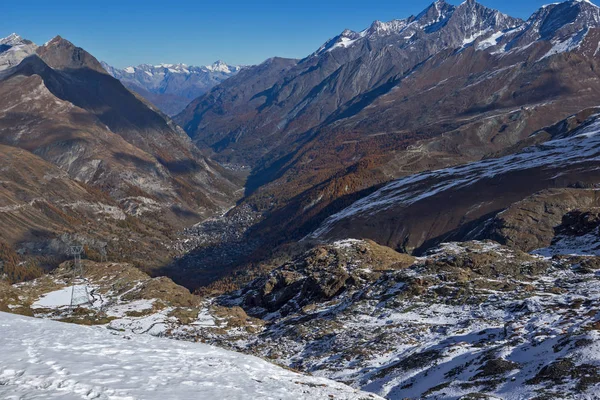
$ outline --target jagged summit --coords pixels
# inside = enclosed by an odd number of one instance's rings
[[[218,72],[231,73],[233,69],[234,70],[240,67],[233,67],[221,60],[217,60],[217,61],[210,65],[204,67],[206,68],[210,71],[214,72]]]
[[[13,33],[8,36],[4,38],[0,39],[0,45],[6,45],[13,46],[19,44],[23,42],[23,38],[17,34]]]
[[[570,0],[543,6],[526,21],[512,17],[497,10],[489,8],[474,0],[468,0],[455,7],[443,0],[437,0],[416,16],[411,16],[404,19],[396,19],[386,22],[376,20],[365,30],[358,32],[348,29],[328,41],[312,55],[318,55],[340,48],[347,48],[356,44],[361,39],[373,41],[385,38],[400,46],[411,43],[420,38],[427,39],[428,35],[436,34],[436,40],[441,33],[449,47],[460,47],[474,42],[488,39],[480,49],[484,49],[502,43],[507,50],[528,45],[537,40],[563,39],[590,27],[600,26],[600,8],[588,0]],[[513,28],[510,36],[504,34]]]
[[[375,20],[370,27],[360,32],[357,32],[347,29],[337,36],[325,43],[314,55],[318,55],[339,48],[348,48],[360,39],[372,41],[382,40],[393,41],[388,44],[404,45],[420,38],[427,40],[428,35],[442,35],[449,46],[459,47],[466,43],[482,36],[488,36],[500,31],[512,28],[524,22],[520,19],[511,17],[497,10],[489,8],[473,0],[466,1],[458,6],[454,6],[443,0],[437,0],[416,16],[410,16],[404,19],[397,19],[386,22]]]
[[[0,39],[0,71],[7,69],[19,64],[26,57],[34,53],[37,47],[33,42],[24,39],[16,33],[14,33],[4,38]]]
[[[61,42],[64,41],[71,43],[63,38],[61,35],[57,35],[55,36],[43,45],[46,46],[53,45]]]

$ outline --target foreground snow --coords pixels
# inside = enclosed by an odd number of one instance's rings
[[[258,358],[227,351],[206,345],[157,338],[141,334],[129,340],[102,328],[92,328],[8,314],[0,312],[0,399],[92,398],[105,399],[163,399],[184,398],[207,399],[283,399],[314,398],[357,399],[378,398],[373,395],[359,392],[344,385],[326,379],[303,376],[280,368]]]

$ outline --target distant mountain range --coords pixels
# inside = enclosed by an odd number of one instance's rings
[[[104,62],[101,63],[105,70],[114,77],[118,79],[128,88],[144,97],[165,113],[171,116],[179,113],[193,100],[207,92],[221,82],[239,72],[243,67],[229,65],[220,60],[208,66],[190,66],[183,64],[167,64],[153,65],[143,64],[136,67],[131,66],[123,69],[117,69]]]

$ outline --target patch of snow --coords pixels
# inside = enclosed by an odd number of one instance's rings
[[[560,254],[567,255],[600,256],[600,238],[598,230],[597,231],[580,236],[558,236],[549,247],[538,249],[532,253],[548,257]]]
[[[504,35],[504,32],[500,31],[493,34],[487,38],[479,42],[477,46],[477,50],[484,50],[490,47],[497,45],[498,40]]]
[[[343,239],[345,240],[335,241],[332,245],[333,247],[341,249],[346,248],[350,248],[355,245],[363,242],[362,240],[354,239]]]
[[[539,59],[542,60],[553,55],[565,52],[569,52],[578,48],[581,44],[585,38],[590,29],[589,27],[582,30],[575,35],[565,40],[561,41],[553,41],[553,46],[544,56]]]
[[[472,43],[477,39],[482,36],[488,33],[489,31],[489,29],[485,29],[487,30],[482,30],[475,33],[470,36],[463,39],[463,47],[464,47]]]
[[[204,327],[215,327],[216,325],[215,320],[211,314],[209,312],[207,308],[203,308],[199,313],[197,319],[198,320],[192,324],[194,325]]]
[[[86,288],[90,292],[90,288],[86,285],[77,285],[73,286],[68,286],[58,290],[50,292],[45,294],[30,306],[34,309],[39,308],[62,308],[60,307],[70,306],[71,297],[73,292],[74,288]]]

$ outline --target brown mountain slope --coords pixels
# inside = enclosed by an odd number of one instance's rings
[[[113,260],[124,260],[135,261],[137,265],[149,269],[165,264],[175,254],[168,246],[172,239],[170,230],[154,218],[138,218],[127,213],[127,209],[104,192],[71,178],[67,172],[27,151],[10,146],[0,145],[0,169],[2,173],[0,181],[0,241],[10,248],[15,249],[27,259],[35,259],[43,266],[55,266],[66,257],[66,251],[71,243],[77,242],[86,244],[88,257],[98,258],[102,251],[106,251],[106,256]]]
[[[249,180],[258,179],[262,185],[265,174],[271,178],[246,200],[264,209],[276,205],[264,223],[273,226],[286,225],[286,231],[296,230],[296,236],[302,236],[314,227],[315,220],[338,209],[367,190],[392,178],[477,160],[516,144],[534,132],[584,108],[597,105],[600,93],[597,61],[577,53],[560,54],[538,62],[516,62],[509,55],[498,61],[485,53],[469,49],[459,54],[439,55],[422,66],[422,70],[402,80],[394,90],[374,101],[357,114],[320,130],[311,141],[300,148],[284,161],[271,164],[263,170],[256,170]],[[532,61],[547,51],[547,45],[539,43],[537,51],[530,47]],[[597,36],[594,41],[583,45],[597,46]]]
[[[563,214],[573,208],[586,208],[600,205],[596,191],[576,188],[595,187],[599,179],[598,166],[600,159],[600,118],[595,114],[574,129],[565,131],[551,129],[538,133],[546,138],[541,144],[526,148],[514,154],[459,166],[417,174],[394,181],[328,218],[310,237],[317,238],[363,237],[406,251],[419,253],[442,241],[459,240],[472,237],[500,239],[503,243],[520,242],[517,246],[532,251],[531,241],[542,246],[551,241],[553,226],[559,224]],[[551,188],[563,188],[552,196],[539,194],[536,201],[525,199],[536,193]],[[530,235],[528,224],[538,224],[537,219],[542,220]],[[509,215],[499,214],[509,206]],[[518,202],[523,199],[525,210],[521,209]]]
[[[191,142],[185,133],[168,119],[127,90],[120,82],[107,74],[93,57],[64,39],[57,37],[15,66],[0,73],[0,143],[28,151],[67,172],[70,178],[88,187],[99,189],[119,214],[128,221],[132,218],[142,227],[139,237],[143,237],[148,224],[153,225],[147,232],[149,240],[163,240],[159,247],[164,250],[169,234],[222,211],[234,203],[240,180],[205,157]],[[24,237],[29,242],[41,222],[31,213],[32,220],[19,225],[31,230],[6,239],[16,244]],[[87,232],[80,223],[77,229],[61,220],[59,226],[49,225],[47,231],[55,231],[54,239],[69,226],[70,232],[97,237],[95,233]],[[126,224],[104,216],[102,221],[114,228],[115,223]],[[152,264],[158,265],[168,258],[169,251],[165,251],[165,256],[152,260]],[[151,250],[148,255],[141,254],[140,260],[152,259]],[[77,192],[69,193],[71,203],[77,198]],[[42,239],[46,245],[48,236]]]
[[[93,57],[61,38],[56,38],[38,50],[39,56],[28,57],[17,66],[4,72],[0,77],[0,90],[3,94],[0,106],[1,139],[4,143],[24,148],[35,153],[69,171],[72,176],[87,183],[108,189],[115,198],[122,198],[139,194],[160,202],[172,213],[179,208],[199,219],[229,205],[235,185],[229,182],[226,171],[207,160],[197,151],[183,132],[163,116],[150,108],[105,72]]]
[[[306,141],[310,130],[331,122],[332,116],[341,108],[360,96],[381,94],[390,89],[390,82],[407,73],[436,53],[447,48],[459,48],[465,39],[484,28],[496,33],[515,26],[522,22],[471,1],[457,7],[439,0],[418,16],[395,22],[402,26],[401,32],[388,32],[392,24],[374,23],[369,29],[359,34],[345,31],[336,39],[353,41],[351,46],[338,45],[327,43],[315,53],[300,61],[272,59],[259,66],[251,68],[195,101],[176,119],[197,142],[211,147],[219,160],[256,166],[264,163],[266,158],[272,160],[288,154],[295,143]],[[465,24],[466,19],[474,23]]]

